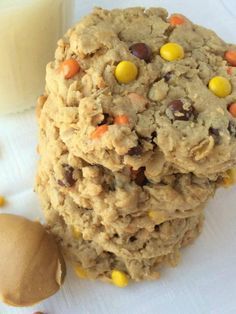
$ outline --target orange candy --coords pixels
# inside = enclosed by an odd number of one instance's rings
[[[93,139],[97,139],[101,137],[104,133],[108,131],[108,125],[104,124],[105,125],[97,126],[96,129],[92,132],[91,137]]]
[[[124,125],[129,123],[129,119],[128,116],[124,115],[118,115],[120,116],[116,116],[114,120],[115,124]]]
[[[236,103],[233,103],[228,106],[228,110],[235,119],[236,117]]]
[[[225,59],[230,65],[235,66],[236,66],[236,51],[230,50],[228,51],[226,51],[224,57]]]
[[[62,63],[60,67],[60,71],[63,72],[64,76],[65,79],[69,79],[76,75],[80,70],[80,66],[78,62],[74,59],[69,59],[62,62]]]
[[[175,15],[171,15],[169,19],[169,23],[173,26],[180,25],[184,24],[186,22],[185,18],[181,15],[179,15],[173,14]]]

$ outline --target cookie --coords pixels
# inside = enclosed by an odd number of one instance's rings
[[[180,248],[197,237],[201,228],[204,206],[214,193],[217,186],[236,163],[236,125],[234,105],[236,94],[236,73],[233,66],[236,59],[235,46],[227,44],[213,32],[194,24],[182,15],[176,14],[169,17],[166,10],[158,8],[145,9],[141,8],[118,9],[110,11],[97,8],[68,31],[58,44],[54,60],[47,65],[45,94],[39,98],[37,109],[40,132],[39,152],[40,158],[36,182],[36,186],[48,225],[62,243],[65,252],[77,266],[77,271],[81,276],[112,281],[119,286],[126,285],[128,277],[134,280],[157,278],[162,265],[177,263]]]
[[[45,216],[49,226],[61,242],[65,252],[77,267],[81,267],[88,278],[97,278],[110,281],[113,269],[118,269],[123,271],[133,280],[157,278],[162,265],[177,264],[179,257],[179,250],[183,244],[193,240],[198,235],[202,222],[203,208],[208,199],[214,194],[216,183],[206,178],[199,178],[192,174],[185,174],[173,173],[173,169],[169,166],[155,184],[152,180],[153,176],[142,169],[135,171],[127,167],[115,172],[96,164],[90,164],[68,151],[65,144],[62,140],[55,122],[48,114],[47,106],[53,106],[51,102],[46,102],[40,116],[40,135],[39,152],[41,156],[36,183],[36,189],[40,196]]]
[[[131,8],[133,9],[107,11],[100,9],[96,9],[73,28],[59,41],[55,60],[47,66],[47,92],[52,102],[57,102],[57,112],[53,111],[53,106],[48,113],[54,115],[62,138],[69,150],[89,163],[98,164],[117,172],[127,165],[136,168],[137,158],[139,167],[146,167],[156,156],[154,150],[156,146],[165,155],[165,160],[173,164],[179,172],[192,172],[199,176],[207,176],[214,179],[229,168],[235,165],[236,147],[235,117],[228,111],[228,105],[235,101],[236,94],[235,89],[236,80],[234,70],[229,74],[230,63],[225,59],[225,53],[236,47],[225,43],[214,32],[196,25],[185,19],[182,25],[171,25],[167,17],[167,12],[162,9],[153,9]],[[68,80],[66,73],[67,66],[62,63],[72,59],[79,64],[80,69]],[[210,80],[219,76],[226,80],[225,85],[226,95],[217,95],[215,88],[221,89],[223,85],[213,80],[213,87]],[[123,83],[122,76],[132,74],[133,65],[136,70],[136,74],[129,82]],[[167,59],[170,54],[174,60]],[[147,56],[138,55],[139,51]],[[179,50],[183,55],[178,56]]]
[[[189,244],[198,236],[202,228],[203,218],[201,214],[196,216],[165,222],[159,226],[161,227],[156,229],[156,238],[159,239],[159,242],[168,245],[168,249],[162,250],[158,248],[159,255],[157,255],[147,258],[122,257],[110,251],[106,251],[103,247],[93,241],[85,240],[82,234],[76,235],[73,231],[73,225],[67,224],[62,217],[54,211],[52,211],[55,216],[51,216],[52,220],[48,220],[51,227],[51,232],[56,234],[66,256],[72,260],[77,274],[80,278],[87,279],[98,279],[107,282],[112,282],[112,271],[118,270],[126,274],[127,278],[135,281],[159,279],[161,270],[165,266],[174,267],[179,263],[180,257],[180,249]]]

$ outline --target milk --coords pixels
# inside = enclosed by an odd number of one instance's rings
[[[37,97],[43,92],[45,79],[45,66],[53,57],[58,38],[62,35],[63,27],[62,23],[63,13],[63,6],[67,0],[0,0],[0,114],[14,112],[18,112],[35,105]]]

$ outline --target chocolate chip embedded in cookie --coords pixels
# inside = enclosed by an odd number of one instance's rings
[[[133,147],[129,149],[128,154],[128,155],[132,156],[136,155],[137,156],[142,154],[142,151],[143,149],[141,145],[140,145]]]
[[[75,184],[76,180],[73,177],[74,168],[67,164],[64,164],[62,165],[63,169],[64,175],[63,179],[58,180],[58,184],[61,186],[67,187],[71,187]]]
[[[209,135],[213,136],[215,143],[215,144],[219,144],[221,140],[220,139],[220,133],[219,129],[211,127],[209,129]]]

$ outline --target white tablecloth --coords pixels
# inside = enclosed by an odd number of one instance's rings
[[[0,304],[0,314],[31,314],[35,311],[44,311],[48,314],[142,314],[232,314],[236,314],[236,214],[235,197],[236,187],[230,189],[217,191],[215,198],[209,204],[206,211],[206,218],[205,227],[202,234],[195,244],[183,250],[183,259],[180,265],[175,269],[165,269],[160,280],[155,282],[147,282],[131,285],[124,290],[102,283],[78,280],[69,267],[65,284],[59,293],[40,304],[30,308],[17,309]],[[37,197],[33,191],[33,185],[37,156],[36,152],[37,138],[37,128],[33,110],[24,113],[0,118],[0,194],[6,196],[8,204],[2,212],[16,213],[31,218],[42,217]],[[232,0],[218,1],[214,0],[170,1],[114,1],[82,1],[77,0],[74,20],[88,12],[93,5],[108,7],[143,5],[148,6],[164,6],[172,12],[181,12],[197,23],[201,24],[216,30],[220,36],[229,41],[236,42],[236,2]]]

